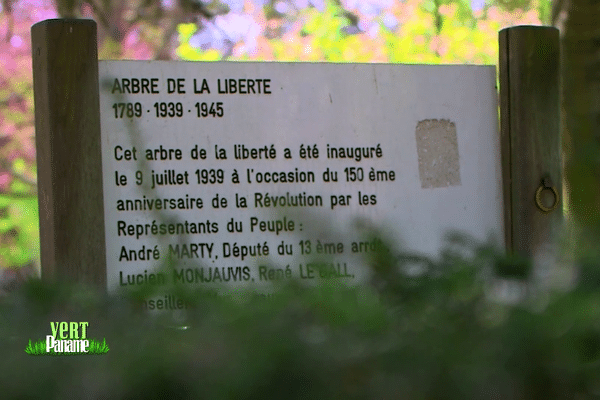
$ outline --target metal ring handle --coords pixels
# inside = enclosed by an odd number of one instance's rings
[[[550,178],[547,177],[543,179],[541,184],[536,191],[535,196],[535,202],[537,207],[544,213],[549,213],[555,209],[558,205],[560,198],[557,190],[552,184]],[[546,189],[551,190],[554,195],[554,202],[551,207],[547,207],[542,204],[541,197],[541,192]]]

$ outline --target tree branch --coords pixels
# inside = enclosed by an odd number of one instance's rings
[[[37,191],[37,181],[30,178],[24,175],[13,170],[8,170],[10,171],[6,171],[14,178],[17,179],[26,184],[36,189]]]
[[[91,6],[92,10],[96,15],[99,19],[103,26],[107,29],[109,28],[109,22],[106,17],[104,13],[96,3],[96,1],[92,0],[88,0],[88,4]]]
[[[173,36],[176,32],[178,25],[184,21],[184,14],[181,6],[177,6],[174,11],[172,17],[168,19],[170,19],[170,23],[165,30],[162,40],[155,50],[155,59],[160,60],[166,60],[170,58],[166,53],[168,45],[169,45]]]

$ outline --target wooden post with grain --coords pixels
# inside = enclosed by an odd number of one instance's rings
[[[501,142],[505,215],[505,241],[508,252],[533,259],[551,249],[563,220],[562,191],[559,82],[560,59],[559,44],[559,30],[553,27],[531,26],[517,26],[504,29],[499,32],[499,63],[501,126]]]
[[[92,20],[76,19],[56,19],[43,21],[34,25],[31,30],[35,112],[42,276],[44,281],[68,281],[88,284],[106,291],[106,265],[102,173],[96,23]]]

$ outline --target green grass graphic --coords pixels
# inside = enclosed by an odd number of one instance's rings
[[[109,350],[109,348],[104,338],[102,343],[101,343],[93,339],[90,342],[89,350],[88,354],[97,354],[95,355],[106,354]]]
[[[99,355],[106,354],[109,350],[108,346],[105,339],[101,342],[91,338],[87,353],[79,352],[70,352],[66,353],[62,352],[55,352],[53,349],[48,352],[46,350],[46,344],[45,340],[41,340],[32,344],[31,338],[25,350],[25,352],[30,355],[48,355],[52,356],[73,355]]]

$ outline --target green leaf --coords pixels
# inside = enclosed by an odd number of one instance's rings
[[[197,28],[196,24],[192,23],[182,23],[184,24],[179,24],[177,27],[178,32],[180,36],[180,42],[183,43],[189,41],[190,37],[196,32],[198,28]]]
[[[24,160],[20,158],[17,158],[13,163],[13,170],[18,173],[21,174],[25,173],[26,169],[26,164]]]

